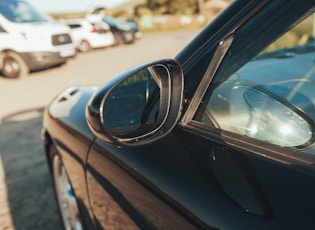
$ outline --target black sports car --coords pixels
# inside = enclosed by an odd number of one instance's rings
[[[51,171],[61,216],[66,229],[315,229],[315,183],[315,46],[313,32],[315,1],[285,0],[238,0],[233,3],[174,58],[149,62],[132,68],[101,87],[72,87],[59,94],[46,109],[42,134],[48,162]]]
[[[104,16],[103,21],[109,25],[110,29],[114,36],[115,40],[115,45],[120,45],[128,43],[132,43],[136,40],[141,38],[142,37],[142,33],[139,29],[138,25],[134,22],[124,22],[114,18],[110,17],[105,17]]]

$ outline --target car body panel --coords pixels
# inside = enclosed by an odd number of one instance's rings
[[[148,222],[155,224],[151,229],[159,229],[164,227],[175,228],[184,224],[185,229],[200,229],[204,228],[225,229],[240,225],[246,229],[256,225],[255,229],[278,229],[283,226],[292,229],[314,225],[314,220],[307,214],[314,204],[313,196],[314,186],[309,186],[314,181],[314,176],[293,166],[283,164],[258,156],[254,156],[248,151],[238,151],[221,143],[215,144],[211,141],[205,141],[203,137],[187,135],[184,131],[175,137],[185,140],[190,146],[178,146],[172,137],[136,151],[125,151],[114,147],[110,148],[102,143],[96,143],[89,155],[88,179],[89,191],[96,217],[107,222],[100,221],[103,228],[117,218],[106,213],[107,208],[118,215],[123,211],[127,217],[134,221],[132,226],[136,225],[141,229],[148,229]],[[310,202],[301,202],[301,194]],[[104,202],[116,201],[116,207]],[[168,148],[164,149],[159,146],[173,146],[172,151]],[[110,149],[110,153],[105,153],[106,149]],[[122,201],[128,200],[128,206]],[[287,219],[288,215],[296,218]],[[275,184],[275,180],[283,183]],[[158,146],[160,151],[154,151]],[[194,149],[187,152],[187,148]],[[200,149],[197,156],[196,149]],[[113,192],[108,194],[104,190]],[[171,215],[172,221],[168,222]],[[139,220],[139,214],[143,218]],[[173,172],[176,170],[182,173]],[[294,209],[289,207],[299,207]],[[164,213],[159,213],[161,209]]]
[[[92,207],[96,217],[102,228],[116,228],[121,227],[133,229],[159,229],[177,227],[181,227],[187,229],[195,229],[194,223],[190,223],[190,220],[185,217],[185,212],[181,213],[177,208],[173,209],[173,204],[168,202],[162,195],[157,187],[147,185],[150,180],[146,180],[144,171],[148,172],[148,168],[139,167],[139,163],[143,166],[146,160],[144,157],[141,163],[134,161],[135,165],[130,165],[131,158],[133,153],[126,153],[122,148],[121,151],[114,146],[110,148],[108,153],[103,151],[104,143],[97,141],[90,151],[89,155],[87,173],[87,180]],[[150,151],[151,161],[157,158],[152,156],[152,151]],[[142,159],[143,154],[137,154],[138,159]],[[133,167],[137,167],[138,173],[133,172]],[[119,150],[113,156],[113,150]],[[151,169],[151,178],[154,171]],[[163,209],[163,214],[159,213]]]
[[[71,176],[71,182],[75,189],[75,193],[79,200],[80,211],[86,215],[85,222],[87,226],[92,225],[93,215],[89,206],[89,198],[86,187],[85,174],[85,165],[87,156],[91,142],[93,142],[95,137],[90,130],[87,124],[84,116],[74,118],[73,116],[76,112],[84,114],[86,103],[96,89],[95,87],[71,87],[59,94],[52,102],[50,106],[50,109],[45,111],[47,118],[42,126],[47,127],[53,127],[46,135],[45,140],[46,140],[45,147],[47,151],[47,154],[49,154],[47,141],[53,139],[54,144],[62,159],[69,175],[77,175],[74,177]],[[69,140],[73,145],[67,145]],[[50,160],[49,155],[47,156],[47,160]],[[80,143],[76,143],[78,139]]]

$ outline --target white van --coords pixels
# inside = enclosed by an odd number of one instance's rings
[[[59,22],[54,21],[46,15],[37,10],[25,0],[0,0],[0,71],[4,77],[13,78],[22,77],[26,75],[32,70],[37,70],[59,65],[66,62],[67,58],[74,56],[76,54],[75,45],[72,40],[68,26]]]

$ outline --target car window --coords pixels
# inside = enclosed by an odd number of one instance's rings
[[[0,13],[7,19],[13,22],[21,23],[34,22],[44,22],[48,21],[48,19],[44,17],[44,16],[28,3],[23,1],[14,1],[10,2],[6,1],[1,1],[0,4]]]
[[[315,44],[313,27],[314,17],[312,14],[283,35],[266,48],[229,77],[225,77],[223,81],[218,81],[205,96],[200,107],[195,115],[194,120],[217,128],[271,143],[282,146],[300,149],[315,155],[315,149],[309,148],[314,140],[313,134],[315,114]]]
[[[79,24],[68,24],[68,25],[71,29],[75,29],[83,27]]]

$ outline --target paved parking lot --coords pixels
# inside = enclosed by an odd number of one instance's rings
[[[160,58],[168,58],[173,57],[197,34],[197,30],[183,31],[164,33],[147,34],[140,40],[133,44],[96,50],[88,53],[79,54],[79,55],[64,65],[59,67],[33,73],[28,77],[16,80],[0,78],[0,88],[1,92],[0,109],[0,119],[9,114],[32,108],[44,107],[55,95],[67,86],[78,85],[98,85],[102,84],[112,77],[128,68],[146,61],[154,60]]]
[[[190,30],[164,33],[147,34],[140,40],[133,44],[96,50],[88,53],[80,54],[63,66],[33,73],[28,77],[16,80],[0,78],[1,99],[0,104],[0,218],[0,230],[18,229],[17,230],[57,229],[61,228],[51,186],[51,183],[46,164],[42,151],[40,136],[43,109],[56,94],[68,86],[77,85],[101,85],[117,74],[134,65],[147,61],[163,58],[172,58],[200,31]]]

